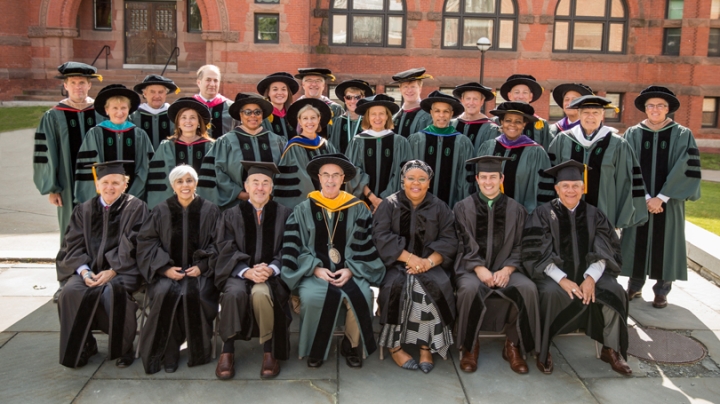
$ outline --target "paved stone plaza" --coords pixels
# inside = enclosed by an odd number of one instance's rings
[[[58,364],[59,325],[56,307],[50,300],[57,286],[53,265],[45,263],[20,263],[8,259],[31,258],[50,262],[57,251],[59,238],[54,208],[33,188],[31,162],[33,130],[0,133],[0,164],[5,174],[0,181],[0,262],[0,313],[0,403],[70,403],[104,402],[213,403],[217,402],[282,403],[382,403],[386,402],[483,403],[719,403],[720,397],[720,288],[690,270],[688,282],[676,282],[666,310],[653,309],[650,301],[634,300],[630,304],[631,327],[667,329],[695,338],[708,348],[708,356],[697,364],[683,366],[659,365],[630,357],[628,361],[633,370],[633,377],[625,378],[612,371],[608,364],[596,359],[594,342],[585,336],[564,336],[556,339],[552,350],[556,370],[549,377],[538,372],[533,357],[529,357],[530,374],[516,375],[501,357],[502,338],[482,338],[478,371],[470,375],[459,370],[459,354],[454,348],[446,361],[435,355],[436,367],[430,374],[399,369],[386,352],[386,360],[380,361],[377,352],[366,360],[362,369],[350,369],[338,354],[335,342],[328,361],[319,369],[308,369],[304,360],[297,359],[298,318],[292,322],[292,359],[282,363],[282,371],[276,380],[261,380],[259,376],[262,350],[257,341],[236,343],[236,377],[230,381],[219,381],[214,376],[215,362],[189,369],[183,355],[177,373],[146,375],[139,359],[127,369],[117,369],[112,361],[105,361],[106,337],[98,334],[99,352],[84,368],[72,370]],[[652,299],[651,281],[644,290],[645,299]]]

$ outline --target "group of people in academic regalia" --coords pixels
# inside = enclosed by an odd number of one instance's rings
[[[107,354],[120,367],[130,366],[135,358],[137,292],[145,289],[147,320],[140,331],[136,349],[148,374],[177,371],[181,346],[186,342],[188,367],[211,362],[215,333],[223,341],[215,373],[220,380],[234,378],[236,341],[258,338],[263,350],[261,378],[274,378],[291,355],[290,328],[294,310],[300,317],[298,356],[317,369],[327,359],[337,327],[343,328],[339,348],[349,367],[359,367],[374,350],[387,348],[399,368],[431,372],[435,353],[445,358],[454,344],[461,352],[461,371],[476,371],[482,332],[505,333],[502,356],[516,373],[528,373],[527,355],[534,352],[539,371],[552,374],[551,341],[558,335],[581,330],[603,346],[600,358],[620,374],[631,375],[627,359],[629,301],[640,296],[647,277],[655,280],[653,307],[665,308],[673,280],[686,280],[683,221],[685,201],[700,198],[700,157],[692,133],[668,116],[680,108],[679,99],[666,87],[650,86],[634,102],[648,117],[622,135],[604,123],[604,110],[614,106],[583,83],[557,85],[552,95],[566,116],[553,125],[537,115],[532,105],[545,91],[532,75],[514,74],[499,88],[504,101],[485,115],[483,105],[496,96],[492,90],[476,82],[459,84],[450,95],[435,90],[422,99],[423,80],[433,78],[421,67],[392,75],[404,99],[401,106],[386,94],[375,94],[369,82],[356,78],[337,84],[335,94],[345,107],[325,97],[326,85],[336,79],[328,68],[301,68],[296,76],[283,72],[271,73],[257,84],[257,93],[241,92],[232,100],[220,95],[221,71],[214,65],[201,66],[196,75],[199,94],[167,103],[167,94],[180,91],[170,79],[151,74],[132,90],[117,84],[105,86],[94,100],[87,95],[93,79],[103,79],[92,66],[69,61],[58,68],[69,96],[45,114],[35,136],[34,179],[39,191],[57,208],[62,237],[57,262],[61,332],[60,364],[80,368],[99,352],[93,329],[109,334]],[[631,277],[626,291],[616,280],[619,274]],[[373,316],[379,316],[380,334],[373,333]],[[405,350],[414,345],[417,357]]]

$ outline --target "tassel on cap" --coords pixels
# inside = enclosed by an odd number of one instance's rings
[[[103,79],[102,75],[99,75],[99,74],[95,76],[98,80],[98,81],[102,82],[103,80]]]
[[[270,114],[267,119],[268,119],[269,122],[272,123],[274,118],[274,115],[272,114]]]
[[[500,192],[504,194],[505,193],[504,190],[504,185],[502,182],[500,185]]]
[[[540,130],[544,128],[544,124],[542,120],[537,120],[534,125],[535,129]]]
[[[94,179],[94,181],[96,184],[98,180],[97,175],[96,169],[93,165],[93,167],[91,167],[92,174]],[[101,193],[96,189],[96,191],[99,195]]]
[[[584,184],[584,194],[587,194],[588,192],[588,168],[587,164],[584,164],[584,170],[583,174]]]
[[[174,92],[175,94],[179,94],[181,91],[181,90],[178,86]]]

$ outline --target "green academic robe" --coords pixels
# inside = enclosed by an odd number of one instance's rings
[[[126,174],[130,177],[127,193],[144,200],[145,196],[145,189],[150,161],[154,152],[148,136],[142,129],[135,127],[118,131],[98,126],[89,130],[86,135],[79,151],[75,175],[75,203],[82,203],[97,195],[92,169],[84,166],[96,163],[118,160],[130,160],[134,162],[124,165]]]
[[[308,164],[315,155],[339,153],[331,143],[322,137],[318,146],[309,146],[298,143],[293,143],[288,146],[282,154],[278,166],[280,174],[276,174],[274,179],[273,200],[288,208],[292,209],[307,198],[307,195],[314,190],[319,190],[319,182],[318,178],[310,178],[306,169]]]
[[[94,108],[90,106],[84,110],[78,110],[61,103],[44,113],[36,132],[33,159],[33,179],[36,187],[42,196],[55,192],[61,195],[63,206],[57,208],[59,227],[62,242],[67,227],[74,207],[74,195],[75,169],[78,155],[85,133],[105,118],[95,112]]]
[[[509,148],[495,139],[491,139],[482,144],[478,151],[477,156],[494,156],[509,157],[513,160],[503,162],[502,167],[505,178],[503,184],[504,194],[518,202],[525,207],[529,214],[533,212],[536,207],[555,198],[554,179],[542,171],[551,167],[549,158],[544,149],[537,144]]]
[[[387,135],[375,137],[363,132],[357,135],[352,141],[348,147],[346,154],[350,160],[358,169],[358,173],[354,179],[346,184],[346,191],[361,199],[364,199],[363,187],[368,186],[375,195],[382,199],[400,190],[401,181],[400,172],[403,164],[411,158],[411,150],[407,139],[390,131]]]
[[[333,123],[329,128],[329,137],[328,139],[339,152],[345,154],[346,151],[354,136],[362,131],[361,124],[362,116],[360,116],[356,119],[352,119],[346,115],[341,116],[333,119]]]
[[[500,133],[499,127],[495,123],[490,120],[480,123],[474,122],[470,122],[457,118],[450,121],[450,125],[455,127],[457,131],[466,136],[470,139],[474,146],[474,150],[477,151],[480,145],[482,145],[485,141],[496,138]]]
[[[456,203],[470,195],[476,186],[474,165],[464,163],[474,156],[474,148],[468,137],[456,133],[449,135],[434,135],[426,130],[411,135],[408,139],[410,145],[412,158],[422,160],[431,166],[435,172],[431,181],[429,191],[452,207]]]
[[[157,150],[161,142],[171,136],[174,132],[174,123],[169,120],[167,110],[158,114],[153,114],[148,111],[141,109],[139,109],[130,115],[129,120],[135,124],[139,128],[143,129],[149,137],[154,150]]]
[[[223,210],[236,205],[241,201],[236,197],[244,190],[244,185],[247,175],[242,166],[241,161],[258,161],[279,163],[281,154],[286,144],[283,138],[272,132],[263,131],[255,135],[248,134],[238,126],[217,141],[205,156],[199,176],[198,194],[218,204]]]
[[[191,165],[198,174],[201,170],[201,165],[204,157],[213,145],[211,140],[203,138],[193,143],[187,143],[174,140],[163,140],[155,151],[154,155],[149,164],[149,170],[146,188],[148,208],[152,210],[156,205],[166,200],[173,195],[173,190],[169,180],[169,174],[176,166],[183,165]]]
[[[667,203],[663,203],[663,212],[659,214],[649,214],[648,222],[642,225],[625,229],[622,235],[623,267],[621,274],[641,279],[648,275],[652,279],[669,281],[680,280],[687,280],[687,262],[685,236],[685,200],[693,201],[700,198],[701,171],[699,150],[692,133],[688,128],[674,122],[655,132],[641,123],[626,130],[624,138],[637,155],[645,184],[649,195],[655,198],[659,193],[670,198]]]
[[[230,100],[227,100],[210,108],[211,116],[211,127],[208,131],[208,135],[213,139],[217,139],[226,133],[230,132],[236,125],[235,120],[229,115],[229,107],[234,103]]]
[[[542,146],[547,151],[554,138],[550,131],[550,123],[544,119],[537,116],[538,121],[534,123],[532,122],[527,123],[523,134],[524,134]],[[495,117],[491,120],[500,127],[501,125],[499,117]]]
[[[265,130],[272,132],[283,138],[286,141],[296,135],[296,131],[295,128],[292,128],[285,117],[280,117],[274,114],[272,114],[267,118],[263,120],[262,125]]]
[[[344,324],[345,306],[342,302],[346,298],[359,322],[364,353],[369,356],[377,347],[372,330],[372,292],[369,286],[378,286],[385,274],[385,269],[372,241],[372,216],[366,205],[361,202],[333,213],[326,223],[326,210],[313,199],[307,199],[295,207],[285,226],[281,275],[288,287],[299,294],[301,302],[300,312],[301,320],[300,337],[298,352],[300,358],[308,356],[318,359],[327,359],[335,324]],[[313,275],[316,266],[334,271],[347,267],[354,275],[341,289]],[[329,259],[328,244],[332,238],[332,244],[341,254],[340,264],[335,264]],[[334,237],[329,237],[327,228],[334,229]]]
[[[418,107],[417,109],[406,111],[401,109],[400,111],[393,116],[394,130],[397,134],[407,138],[411,135],[420,131],[432,124],[432,119],[431,115]]]
[[[556,137],[548,150],[548,155],[553,166],[571,159],[586,164],[592,169],[588,171],[588,193],[583,197],[586,202],[600,209],[607,216],[614,228],[627,228],[646,222],[648,213],[645,202],[645,188],[638,160],[627,141],[614,133],[614,129],[602,126],[594,136],[592,145],[585,147],[576,138],[583,136],[582,127],[578,125],[569,131],[563,132]]]

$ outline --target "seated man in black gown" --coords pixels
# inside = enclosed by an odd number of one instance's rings
[[[60,318],[60,364],[72,368],[85,366],[89,358],[98,352],[96,340],[89,331],[97,329],[109,334],[109,359],[115,359],[118,367],[126,367],[133,363],[133,342],[137,328],[135,313],[138,308],[131,295],[142,285],[136,261],[136,240],[139,229],[148,215],[147,205],[139,199],[125,193],[129,180],[123,165],[133,161],[110,161],[91,165],[97,178],[96,187],[99,195],[77,206],[74,210],[56,261],[59,281],[67,281],[59,297],[58,306]]]
[[[600,210],[581,199],[585,191],[586,166],[573,160],[569,160],[544,172],[557,178],[555,189],[559,197],[537,208],[527,220],[523,234],[522,259],[526,269],[532,276],[538,290],[542,328],[542,341],[537,360],[537,367],[546,374],[552,373],[553,363],[549,350],[550,342],[555,336],[578,329],[584,329],[586,334],[603,345],[601,359],[610,364],[613,370],[623,375],[630,375],[632,371],[626,362],[628,342],[627,319],[627,295],[616,279],[620,272],[621,256],[619,239],[608,219]]]
[[[241,161],[248,175],[244,187],[250,198],[225,211],[218,227],[218,259],[215,271],[215,281],[218,288],[224,292],[221,299],[222,313],[218,332],[224,343],[216,370],[216,376],[223,380],[232,378],[235,374],[234,357],[236,339],[247,340],[254,336],[258,337],[264,352],[260,376],[265,379],[277,376],[281,370],[278,360],[287,360],[289,356],[289,326],[290,322],[289,289],[280,277],[282,263],[281,252],[286,221],[292,211],[270,199],[273,187],[273,175],[279,172],[277,166],[271,162]]]

